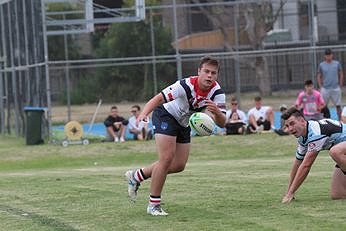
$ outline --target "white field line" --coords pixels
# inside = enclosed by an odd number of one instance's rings
[[[231,160],[211,160],[188,161],[185,172],[189,172],[190,166],[191,168],[200,167],[199,172],[200,174],[204,172],[209,175],[215,175],[220,174],[220,171],[214,172],[208,171],[203,171],[203,167],[217,166],[218,167],[225,167],[224,173],[237,174],[235,175],[244,174],[232,169],[238,169],[243,167],[244,169],[253,167],[254,168],[261,166],[272,166],[277,167],[277,165],[281,165],[286,164],[290,166],[292,162],[292,158],[286,158],[272,160],[266,159],[261,159]],[[47,175],[57,176],[55,175],[61,176],[75,174],[79,175],[90,174],[98,174],[103,173],[116,174],[121,174],[126,170],[135,168],[140,166],[124,166],[104,167],[94,165],[84,168],[66,168],[47,170],[25,170],[21,171],[9,172],[0,173],[0,176],[11,176],[15,177],[26,176],[49,176]],[[324,157],[320,156],[318,161],[328,162],[328,165],[333,163],[329,157]],[[325,171],[321,172],[322,171],[316,172],[312,171],[311,174],[325,174]],[[263,173],[263,171],[268,171],[271,169],[260,169],[259,171]],[[265,176],[262,174],[256,174],[255,172],[254,177],[259,175]]]

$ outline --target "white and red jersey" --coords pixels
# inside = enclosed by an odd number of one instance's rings
[[[166,103],[163,104],[164,108],[176,119],[181,126],[187,127],[189,118],[194,112],[199,112],[206,108],[205,104],[205,100],[209,99],[215,103],[220,109],[224,113],[226,113],[225,98],[226,98],[224,92],[218,83],[214,82],[213,86],[207,91],[203,91],[199,88],[198,83],[198,76],[193,76],[178,81],[171,85],[161,91]]]

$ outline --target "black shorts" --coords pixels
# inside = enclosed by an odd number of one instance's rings
[[[244,127],[244,123],[240,122],[237,122],[233,123],[227,123],[225,126],[227,136],[228,135],[237,134],[242,134],[240,133],[239,133],[239,129],[243,127]]]
[[[191,131],[190,127],[185,127],[181,126],[173,116],[161,105],[154,110],[152,117],[153,129],[155,134],[163,134],[176,137],[176,142],[179,143],[190,143],[191,137],[190,135]]]

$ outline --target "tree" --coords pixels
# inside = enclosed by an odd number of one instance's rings
[[[152,75],[151,64],[137,64],[139,65],[109,67],[105,68],[97,68],[95,76],[97,80],[91,83],[94,93],[92,94],[101,96],[105,101],[112,101],[127,100],[132,101],[145,100],[153,95],[153,80],[149,77]],[[103,36],[98,39],[96,52],[98,58],[129,57],[136,57],[151,56],[152,54],[150,39],[150,23],[147,21],[112,24],[108,30]],[[162,55],[172,53],[171,38],[169,30],[162,25],[162,21],[154,17],[153,19],[156,49],[154,53]],[[167,81],[171,82],[173,67],[169,64],[157,64],[157,72],[160,77],[161,84],[165,85]],[[90,95],[90,91],[87,93]]]
[[[237,6],[233,5],[233,15],[239,8],[239,13],[241,17],[245,22],[242,26],[241,24],[239,29],[245,31],[249,40],[249,44],[253,50],[264,50],[264,40],[268,32],[273,29],[275,23],[287,0],[280,1],[278,8],[274,11],[271,0],[260,0],[256,2],[251,2],[241,1],[237,10],[236,9]],[[230,51],[235,51],[233,44],[230,44],[229,34],[227,30],[227,26],[230,25],[229,11],[226,7],[220,6],[207,7],[201,6],[200,9],[203,13],[212,23],[215,29],[220,29],[224,38],[224,47]],[[254,60],[246,59],[242,59],[238,61],[246,64],[255,70],[257,84],[258,82],[259,90],[261,95],[271,95],[272,92],[271,87],[271,77],[268,70],[268,66],[266,57],[262,55],[263,56],[257,56]],[[203,2],[200,0],[193,0],[193,2],[198,3]],[[238,23],[243,20],[238,20]]]

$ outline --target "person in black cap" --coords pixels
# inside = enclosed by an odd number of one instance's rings
[[[344,82],[344,77],[341,65],[339,61],[333,59],[333,54],[332,50],[328,48],[325,51],[324,61],[320,63],[318,68],[317,75],[317,80],[320,91],[323,98],[327,108],[330,99],[336,107],[338,118],[340,121],[341,117],[341,88]]]

